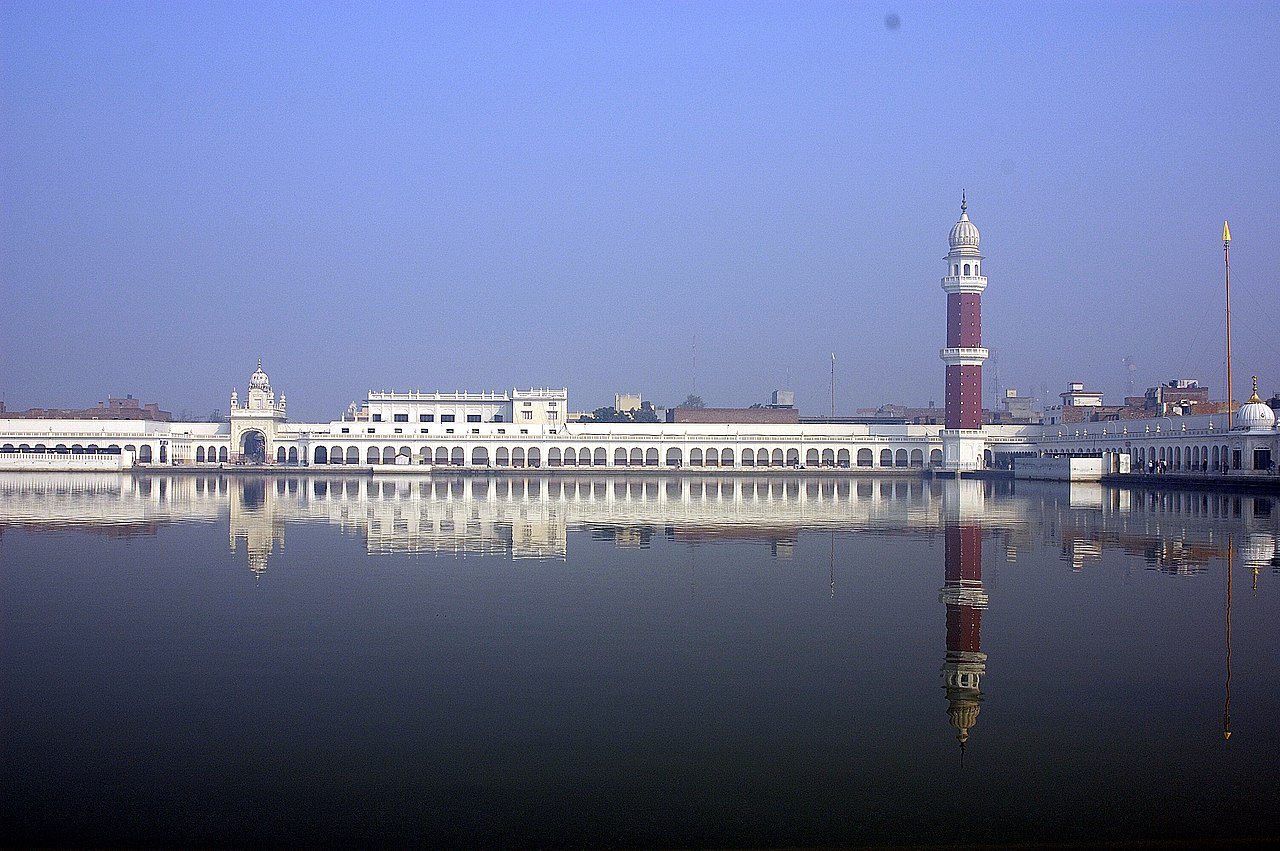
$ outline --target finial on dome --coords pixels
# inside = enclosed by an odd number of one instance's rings
[[[1258,395],[1257,388],[1257,377],[1255,374],[1252,378],[1252,395],[1247,403],[1260,403],[1262,401]]]
[[[962,202],[961,206],[962,214],[966,212],[967,208],[966,192],[962,188]]]
[[[258,368],[260,371],[262,364],[262,359],[260,356],[258,359]]]

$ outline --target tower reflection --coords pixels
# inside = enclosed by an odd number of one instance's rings
[[[986,654],[981,651],[981,618],[988,601],[982,582],[982,527],[979,522],[984,502],[983,483],[969,480],[948,481],[944,495],[945,512],[944,521],[944,583],[939,600],[946,605],[946,655],[942,670],[943,684],[948,702],[947,713],[960,745],[962,758],[972,729],[976,724],[982,700],[981,679],[986,670]]]

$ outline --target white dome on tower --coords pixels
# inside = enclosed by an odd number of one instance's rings
[[[966,248],[978,249],[980,238],[979,232],[975,225],[970,221],[967,215],[967,203],[962,193],[962,215],[950,232],[949,241],[951,249]]]
[[[261,364],[261,360],[259,360],[257,368],[250,378],[249,385],[249,389],[270,390],[270,384],[268,376],[262,369]]]

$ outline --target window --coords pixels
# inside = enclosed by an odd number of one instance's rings
[[[521,404],[525,407],[531,407],[532,403],[529,401],[525,401]]]
[[[472,429],[469,431],[473,434],[479,434],[480,429]]]
[[[477,414],[469,414],[465,416],[468,423],[478,423],[482,421],[481,415]]]
[[[366,433],[373,434],[377,431],[373,428],[368,428]]]
[[[493,417],[492,422],[499,423],[504,421],[502,414],[498,414]]]
[[[429,429],[423,428],[421,430],[420,428],[420,433],[424,434],[428,434],[429,433]]]
[[[419,418],[419,422],[434,422],[435,418],[434,414],[420,414]]]
[[[530,430],[526,429],[520,429],[520,434],[528,434]]]
[[[498,429],[497,432],[499,434],[506,434],[506,430],[504,429]]]
[[[372,422],[381,422],[382,418],[381,414],[372,414]]]
[[[403,423],[404,422],[408,422],[408,413],[395,413],[394,416],[394,421]]]
[[[350,428],[341,428],[340,430],[342,434],[349,434],[350,432]]]
[[[547,413],[548,420],[555,421],[558,417],[558,412],[554,410],[549,410]]]
[[[552,408],[557,407],[557,402],[553,401],[549,401],[547,406]]]
[[[441,422],[455,422],[456,417],[452,414],[443,414],[440,418]]]
[[[533,412],[529,410],[521,411],[522,419],[528,421],[532,419]]]
[[[446,429],[446,433],[448,434],[452,434],[454,433],[454,429]]]
[[[401,434],[403,433],[403,429],[401,428],[395,428],[394,431],[395,434]]]

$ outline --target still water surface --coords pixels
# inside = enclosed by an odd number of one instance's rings
[[[0,475],[0,704],[3,837],[13,844],[167,845],[740,846],[1275,836],[1280,830],[1273,792],[1280,787],[1280,504],[1268,497],[1054,485],[849,478],[269,478]]]

